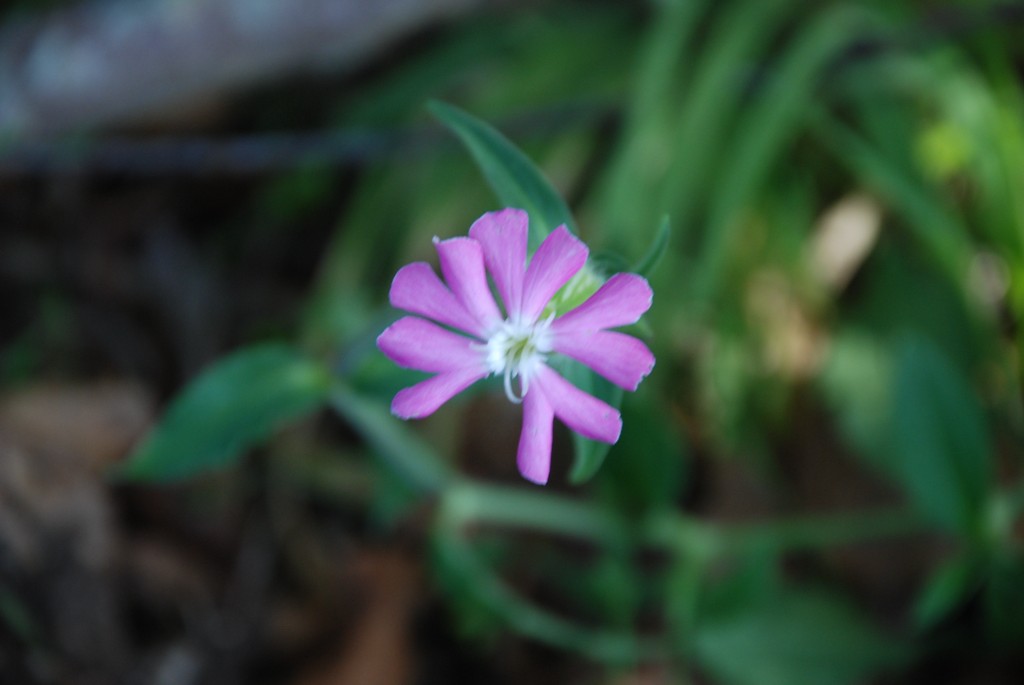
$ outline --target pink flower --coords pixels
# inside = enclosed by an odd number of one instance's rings
[[[587,438],[614,444],[621,433],[621,416],[615,408],[572,385],[546,363],[551,355],[559,354],[574,359],[623,388],[633,391],[654,366],[654,356],[643,342],[633,337],[606,329],[635,323],[652,303],[652,292],[644,277],[622,273],[613,276],[579,306],[559,315],[544,312],[553,298],[584,266],[589,249],[562,225],[546,237],[527,264],[528,217],[522,209],[507,209],[482,215],[470,228],[469,236],[435,241],[444,283],[426,262],[411,263],[398,271],[390,288],[391,305],[425,318],[403,317],[385,330],[377,339],[378,348],[400,366],[437,374],[396,394],[391,411],[402,419],[426,417],[468,386],[490,375],[503,376],[506,396],[514,403],[523,403],[523,427],[517,453],[518,469],[526,479],[543,485],[549,478],[553,417]],[[503,303],[504,312],[497,306],[487,279],[488,272]]]

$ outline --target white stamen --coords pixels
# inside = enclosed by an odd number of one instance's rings
[[[486,344],[488,367],[493,375],[503,374],[505,394],[512,403],[521,403],[528,392],[530,379],[545,361],[552,348],[551,334],[549,330],[552,316],[532,324],[525,324],[518,321],[506,320],[492,333]],[[512,382],[515,377],[519,379],[519,394],[515,393]]]

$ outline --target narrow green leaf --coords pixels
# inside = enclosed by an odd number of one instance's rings
[[[624,391],[575,361],[564,359],[552,360],[551,364],[570,382],[577,387],[616,408],[621,406]],[[588,439],[573,432],[574,460],[569,476],[570,482],[577,485],[586,482],[598,471],[611,448],[609,444]]]
[[[685,440],[678,429],[677,422],[665,408],[650,386],[645,386],[634,395],[627,396],[622,405],[623,427],[622,435],[616,448],[617,456],[606,463],[595,481],[602,494],[620,509],[632,514],[638,514],[669,508],[677,501],[685,485],[688,468]]]
[[[694,37],[707,13],[708,0],[672,0],[656,4],[650,27],[639,52],[639,60],[634,79],[636,86],[627,104],[619,146],[613,153],[595,196],[599,198],[607,236],[623,243],[632,237],[631,226],[655,220],[663,208],[648,198],[649,189],[660,189],[664,182],[665,166],[651,161],[664,159],[665,141],[674,136],[679,115],[677,103],[679,93],[691,94],[690,74],[695,61],[688,52],[695,43]]]
[[[836,598],[819,592],[801,593],[790,592],[771,600],[699,626],[695,641],[696,654],[704,666],[720,681],[728,685],[849,685],[866,681],[870,676],[897,665],[906,657],[904,648],[880,632],[855,610]]]
[[[648,277],[658,263],[668,247],[670,235],[670,223],[669,218],[666,214],[663,218],[658,228],[652,243],[644,255],[631,270],[632,272],[645,277]]]
[[[899,164],[823,109],[813,107],[809,110],[814,131],[822,142],[834,151],[839,161],[868,183],[905,219],[909,228],[934,259],[955,281],[959,281],[964,273],[971,250],[967,238],[968,232],[944,196],[930,192],[919,179],[909,177]]]
[[[1024,611],[1024,560],[1019,553],[1002,550],[994,559],[988,571],[988,582],[985,589],[984,604],[986,622],[991,641],[1001,647],[1019,649],[1024,642],[1024,623],[1020,620]]]
[[[761,189],[773,166],[804,124],[807,108],[813,101],[815,88],[825,67],[831,64],[836,55],[858,35],[863,25],[861,12],[843,5],[823,10],[787,43],[788,48],[765,90],[750,107],[746,107],[735,127],[730,148],[721,152],[725,162],[719,177],[729,180],[712,189],[706,232],[707,237],[696,276],[696,289],[700,303],[705,306],[713,300],[726,277],[729,256],[743,224],[738,218]]]
[[[446,463],[409,428],[401,424],[382,406],[371,399],[361,395],[346,387],[339,384],[331,391],[330,400],[332,408],[345,418],[387,464],[408,483],[417,489],[427,492],[440,491],[444,485],[452,481],[454,476]]]
[[[965,554],[953,558],[938,567],[927,580],[914,603],[912,610],[912,621],[919,630],[927,630],[946,617],[956,606],[964,601],[970,593],[977,589],[981,581],[981,574],[978,560],[972,556]]]
[[[577,232],[572,216],[563,199],[526,155],[494,128],[460,109],[434,100],[428,106],[434,116],[460,138],[485,176],[502,204],[526,210],[530,218],[530,251],[535,250],[546,235],[563,223],[573,232]]]
[[[892,470],[924,515],[950,529],[975,537],[984,535],[983,517],[991,478],[991,445],[982,407],[970,385],[960,372],[929,339],[916,335],[903,340],[897,353],[894,381]]]
[[[743,135],[744,140],[735,140],[739,129],[737,118],[750,119],[748,93],[737,85],[752,63],[762,63],[768,59],[767,50],[777,38],[779,29],[794,12],[796,4],[783,0],[764,0],[760,2],[718,3],[723,9],[718,13],[712,12],[711,35],[683,58],[694,64],[692,78],[682,95],[680,111],[672,115],[676,125],[674,136],[655,142],[663,150],[667,145],[671,160],[659,185],[656,205],[660,211],[670,210],[684,228],[699,225],[693,211],[708,198],[738,183],[732,175],[737,165],[734,155],[747,153],[749,135]],[[770,121],[764,121],[760,127],[762,133],[775,132]],[[714,179],[728,179],[724,184]],[[766,95],[765,100],[776,100]]]
[[[240,350],[221,360],[205,371],[174,399],[163,418],[128,461],[116,471],[115,476],[134,480],[169,481],[187,478],[208,470],[226,466],[241,456],[246,449],[263,441],[283,424],[293,421],[318,409],[324,402],[331,384],[331,374],[327,368],[285,345],[269,344]]]
[[[857,453],[875,468],[884,469],[890,455],[889,436],[890,431],[892,368],[891,351],[882,341],[863,332],[848,328],[839,330],[835,333],[819,382],[826,398],[846,439],[857,449]]]

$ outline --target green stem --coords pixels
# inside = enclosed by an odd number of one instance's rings
[[[437,523],[437,547],[440,557],[457,578],[461,586],[520,633],[549,644],[580,653],[599,661],[627,664],[665,658],[670,648],[662,639],[639,636],[628,630],[619,631],[584,625],[543,609],[511,588],[475,551],[465,530],[472,524],[506,526],[580,538],[606,544],[610,539],[625,540],[626,530],[622,521],[591,506],[565,498],[555,497],[523,489],[461,482],[443,493]]]
[[[439,555],[462,586],[519,633],[605,662],[632,663],[666,657],[672,652],[669,638],[639,636],[628,630],[615,631],[582,624],[545,610],[511,588],[474,548],[468,528],[479,525],[528,530],[589,541],[605,547],[628,547],[633,539],[644,545],[666,549],[689,569],[678,588],[681,614],[676,618],[684,629],[695,620],[695,603],[707,565],[720,557],[758,550],[813,548],[909,534],[926,528],[927,523],[911,510],[889,509],[758,523],[728,524],[701,521],[671,511],[644,521],[634,521],[592,504],[537,489],[482,484],[462,478],[409,429],[395,421],[384,409],[339,384],[331,394],[330,405],[343,415],[395,472],[424,494],[440,496],[436,542]]]
[[[462,590],[468,591],[516,631],[545,643],[583,654],[597,661],[625,664],[633,664],[666,657],[670,650],[662,639],[640,637],[628,631],[615,631],[584,625],[557,615],[538,606],[509,587],[479,556],[459,531],[442,526],[438,538],[438,552],[441,559],[454,574]]]
[[[541,641],[606,661],[630,664],[668,654],[671,648],[666,640],[638,636],[628,631],[612,631],[584,625],[546,611],[515,591],[475,552],[466,529],[479,525],[531,530],[581,539],[604,545],[619,545],[628,541],[631,528],[629,521],[587,503],[534,490],[461,481],[443,492],[438,517],[437,541],[439,553],[463,586],[517,631]],[[762,524],[725,525],[699,522],[677,514],[667,514],[639,527],[639,536],[645,543],[670,549],[678,559],[686,559],[690,571],[678,590],[684,594],[685,615],[676,617],[688,628],[692,623],[703,570],[714,558],[751,549],[817,547],[913,533],[926,525],[916,513],[900,509],[834,515],[823,519],[808,517]]]
[[[607,544],[609,540],[621,540],[627,533],[625,522],[611,513],[580,501],[519,487],[497,486],[478,483],[463,482],[450,489],[443,497],[443,507],[448,516],[457,521],[527,529],[588,540],[596,543]]]
[[[350,424],[394,471],[416,489],[426,494],[439,494],[460,479],[447,463],[412,432],[393,418],[385,409],[362,397],[341,383],[337,383],[330,394],[329,405],[347,420]]]
[[[804,517],[760,523],[734,525],[720,528],[720,532],[726,547],[738,550],[757,548],[773,548],[781,550],[824,547],[855,543],[860,541],[903,536],[924,530],[929,525],[916,511],[905,508],[887,508],[869,511],[835,514],[824,516]]]

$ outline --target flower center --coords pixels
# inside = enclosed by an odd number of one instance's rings
[[[503,374],[505,393],[511,402],[520,403],[527,392],[530,379],[544,362],[552,349],[549,329],[553,316],[530,325],[510,320],[505,320],[489,338],[486,345],[488,367],[493,375]],[[519,377],[519,395],[514,392],[512,379]]]

